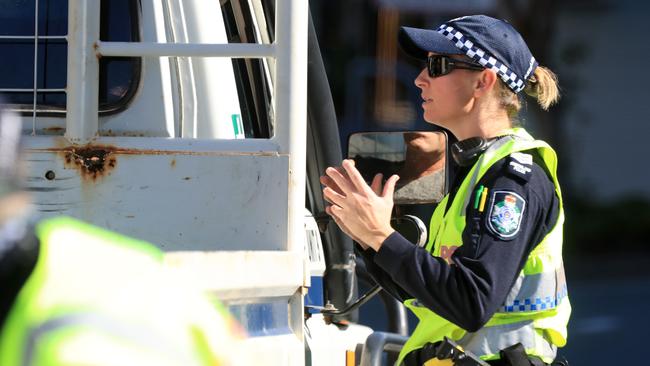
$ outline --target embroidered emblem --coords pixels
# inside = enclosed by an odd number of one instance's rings
[[[512,238],[518,233],[526,203],[524,199],[516,193],[507,191],[494,191],[491,205],[487,219],[487,226],[494,234],[501,238],[506,239]]]

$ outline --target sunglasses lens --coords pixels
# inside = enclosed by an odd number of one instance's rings
[[[450,72],[451,70],[448,66],[446,57],[442,56],[436,56],[428,56],[428,72],[430,77],[436,77],[444,75]]]

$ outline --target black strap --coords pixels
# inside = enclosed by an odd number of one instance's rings
[[[405,357],[403,361],[403,365],[408,366],[421,366],[432,359],[445,360],[452,360],[454,365],[459,366],[488,366],[489,364],[481,360],[470,352],[463,351],[461,347],[457,345],[454,341],[444,336],[444,340],[436,343],[426,343],[422,348],[411,351]]]
[[[422,366],[426,361],[430,360],[436,356],[438,342],[436,343],[427,343],[421,348],[413,350],[406,355],[403,360],[402,363],[403,366]]]

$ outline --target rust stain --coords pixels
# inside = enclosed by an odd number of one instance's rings
[[[215,151],[168,150],[148,149],[138,149],[126,148],[104,144],[70,145],[64,138],[55,140],[56,147],[29,149],[33,152],[51,152],[63,157],[66,168],[73,168],[79,170],[82,178],[93,181],[96,181],[110,174],[117,164],[117,156],[122,155],[127,155],[147,156],[156,155],[205,156],[257,156],[261,157],[280,156],[284,156],[275,152],[249,152]],[[171,164],[172,168],[176,166],[176,158],[172,158]],[[183,180],[190,180],[192,177],[184,177]]]
[[[47,127],[43,128],[43,131],[47,133],[60,133],[64,131],[65,130],[63,127],[53,126],[51,127]]]
[[[114,131],[111,129],[107,129],[109,130],[102,130],[98,133],[102,136],[109,137],[144,137],[145,133],[143,132],[129,131]]]
[[[194,156],[247,156],[270,157],[284,156],[284,154],[280,154],[276,152],[243,152],[221,151],[202,151],[180,150],[137,149],[128,148],[106,145],[96,145],[90,144],[82,146],[70,145],[63,145],[63,140],[60,141],[57,147],[45,148],[37,148],[28,150],[34,152],[42,152],[65,153],[76,150],[89,149],[102,149],[107,151],[114,155],[171,155]]]
[[[95,55],[98,60],[101,60],[102,56],[100,52],[99,51],[99,44],[96,42],[93,43],[93,48],[95,52]]]
[[[66,167],[72,167],[79,170],[83,178],[95,181],[100,178],[110,174],[111,171],[115,168],[117,161],[112,147],[104,146],[87,145],[80,147],[73,147],[60,151],[64,157]]]

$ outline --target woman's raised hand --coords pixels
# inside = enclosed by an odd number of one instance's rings
[[[341,167],[330,167],[326,169],[326,176],[321,177],[321,183],[326,186],[323,190],[324,197],[331,205],[326,208],[326,212],[330,215],[344,232],[365,247],[371,247],[377,252],[385,239],[394,231],[390,225],[390,221],[393,205],[393,194],[396,182],[400,178],[396,175],[391,176],[382,187],[382,177],[381,173],[375,176],[371,185],[369,186],[355,167],[353,161],[345,159]]]

